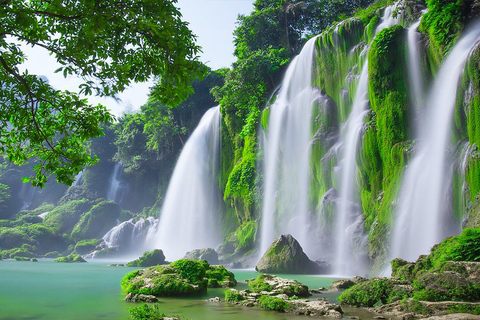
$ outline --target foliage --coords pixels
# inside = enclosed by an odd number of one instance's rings
[[[135,307],[129,308],[129,312],[131,320],[145,320],[149,319],[154,320],[163,320],[166,315],[162,312],[161,312],[158,304],[149,305],[147,304],[143,304],[143,305]]]
[[[165,257],[162,250],[158,249],[149,252],[145,252],[142,256],[135,260],[127,263],[126,266],[129,267],[148,267],[161,264],[165,264]]]
[[[259,299],[259,306],[266,310],[271,310],[283,312],[286,310],[289,305],[287,302],[279,298],[269,296],[265,295],[261,295]]]
[[[201,261],[185,259],[181,259],[172,263],[171,265],[178,273],[181,277],[192,283],[197,284],[201,283],[203,281],[206,274],[206,270],[209,266],[206,261]]]
[[[226,302],[239,302],[245,299],[244,298],[237,290],[226,290],[224,293],[224,298]]]
[[[110,201],[102,201],[92,207],[89,211],[82,215],[80,219],[71,232],[71,238],[77,241],[83,239],[100,238],[107,233],[110,229],[116,225],[121,211],[120,207],[117,203]]]
[[[439,273],[428,272],[417,277],[413,284],[415,290],[413,298],[417,300],[430,301],[478,301],[480,298],[480,285],[468,281],[459,274],[455,272],[447,271],[443,272]]]
[[[448,261],[480,261],[480,228],[465,228],[460,235],[448,238],[438,245],[433,248],[430,258],[433,267],[438,266],[442,263]]]
[[[100,239],[86,239],[78,241],[75,245],[75,252],[79,254],[86,254],[93,251],[97,245],[98,245],[103,241]]]
[[[57,181],[71,184],[75,176],[84,166],[94,164],[97,160],[95,156],[90,155],[86,145],[90,138],[102,136],[102,125],[112,121],[113,117],[103,105],[92,106],[80,95],[114,96],[125,89],[132,81],[143,82],[154,76],[158,77],[158,82],[152,89],[155,95],[164,103],[176,105],[191,92],[189,79],[204,73],[204,67],[196,60],[200,49],[194,44],[195,38],[183,20],[174,0],[151,1],[119,0],[104,2],[82,0],[52,1],[17,1],[7,0],[2,2],[0,13],[1,24],[0,43],[2,50],[0,73],[2,84],[0,91],[1,152],[16,164],[25,164],[28,159],[37,158],[34,168],[34,175],[25,179],[37,186],[43,186],[50,175],[54,174]],[[19,66],[26,58],[18,42],[51,52],[59,64],[57,71],[65,76],[78,75],[84,81],[79,87],[79,94],[55,89],[42,78],[24,71],[20,71]]]
[[[390,302],[388,299],[389,296],[392,292],[393,286],[391,280],[384,278],[378,278],[358,283],[346,290],[340,295],[338,299],[341,303],[355,306],[360,307],[372,307],[379,302],[383,304]]]
[[[235,231],[238,241],[238,243],[237,250],[241,250],[241,249],[253,247],[256,234],[257,230],[257,224],[255,221],[251,220],[244,223],[240,226],[237,228],[236,233]]]
[[[45,216],[44,221],[45,225],[50,226],[59,234],[70,233],[73,228],[79,221],[83,213],[87,212],[92,207],[92,203],[89,201],[84,199],[82,200],[74,200],[66,203],[62,205],[56,207],[52,210]]]
[[[257,292],[258,293],[262,291],[266,291],[269,292],[273,290],[273,287],[269,284],[264,281],[266,277],[267,279],[268,277],[268,275],[264,274],[260,274],[255,280],[248,282],[248,285],[253,292]]]

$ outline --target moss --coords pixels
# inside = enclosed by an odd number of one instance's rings
[[[149,267],[151,266],[165,264],[165,257],[162,250],[156,249],[154,250],[149,252],[145,252],[142,256],[135,260],[127,263],[126,266],[129,267]]]
[[[80,219],[73,229],[71,235],[72,239],[78,241],[82,239],[100,238],[113,227],[117,224],[117,220],[121,212],[121,210],[117,203],[110,201],[102,201],[94,206],[87,212]]]
[[[65,263],[84,263],[86,262],[80,255],[76,254],[70,254],[70,255],[63,257],[59,257],[54,260],[54,262]]]
[[[438,245],[432,248],[432,252],[429,258],[433,267],[436,267],[447,261],[480,261],[480,228],[465,228],[460,235],[448,238]]]
[[[358,283],[343,292],[338,299],[341,303],[358,307],[372,307],[377,304],[384,304],[389,303],[392,299],[392,297],[398,298],[398,296],[393,289],[394,287],[393,283],[390,279],[384,278],[377,278],[374,279]]]
[[[75,252],[82,255],[82,254],[86,254],[93,251],[102,241],[103,240],[97,239],[84,239],[86,240],[81,240],[75,244]]]
[[[269,296],[265,295],[261,295],[259,299],[259,306],[266,310],[271,310],[275,311],[284,312],[287,308],[289,305],[287,302],[279,298]]]
[[[440,273],[427,272],[417,277],[413,284],[415,291],[413,298],[417,300],[428,301],[476,301],[480,299],[480,287],[474,283],[470,282],[458,273],[450,271],[445,271]]]
[[[247,221],[237,228],[237,230],[235,231],[238,241],[237,251],[244,249],[252,248],[254,245],[255,238],[257,230],[257,224],[255,221],[251,220]]]
[[[224,293],[224,298],[226,302],[231,302],[235,303],[244,300],[244,297],[236,290],[226,290]]]
[[[78,222],[83,214],[88,211],[92,207],[92,203],[86,200],[74,200],[57,207],[49,212],[45,217],[44,222],[47,226],[51,226],[55,229],[57,233],[61,234],[66,233],[70,233],[73,228]]]
[[[255,280],[249,282],[248,285],[253,292],[257,292],[258,293],[262,291],[266,291],[269,292],[274,289],[273,288],[270,284],[266,283],[264,280],[269,277],[269,276],[265,274],[261,274],[263,275],[259,275]]]
[[[129,311],[130,319],[135,320],[161,320],[166,319],[167,315],[164,313],[160,311],[160,308],[158,304],[148,305],[149,304],[144,304],[139,306],[133,307],[128,310]],[[170,319],[174,320],[176,318],[168,317],[168,319]]]

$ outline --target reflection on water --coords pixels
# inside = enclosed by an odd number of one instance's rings
[[[128,309],[135,304],[123,301],[124,294],[120,287],[121,278],[134,268],[118,267],[108,267],[109,262],[92,262],[80,264],[69,264],[55,263],[50,259],[40,259],[38,263],[13,261],[9,260],[0,261],[0,319],[73,319],[124,319],[128,317]],[[243,307],[221,303],[209,302],[205,299],[216,296],[223,298],[223,289],[209,289],[208,295],[200,298],[163,298],[160,303],[162,311],[168,314],[179,314],[190,320],[238,320],[242,319],[271,320],[306,320],[305,316],[298,316],[274,312],[264,311],[260,309]],[[294,278],[312,288],[327,287],[336,279],[317,276],[291,275],[282,277]],[[252,270],[233,270],[238,280],[244,281],[255,277],[259,274]],[[246,283],[239,283],[238,289],[247,288]],[[334,294],[327,297],[334,300],[338,294]],[[369,318],[362,314],[361,319]]]

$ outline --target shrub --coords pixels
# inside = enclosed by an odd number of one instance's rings
[[[266,310],[273,310],[283,312],[285,311],[289,304],[283,300],[279,298],[269,296],[265,295],[262,295],[259,299],[259,306]]]
[[[130,319],[135,320],[160,320],[164,319],[165,316],[166,318],[166,314],[160,311],[159,306],[158,304],[149,305],[145,304],[142,305],[137,307],[134,307],[129,309]]]
[[[375,304],[380,303],[384,304],[388,302],[390,294],[392,293],[393,285],[389,279],[385,278],[378,278],[358,283],[346,290],[340,295],[338,299],[341,303],[351,305],[358,307],[373,307]]]
[[[206,274],[206,270],[209,266],[206,261],[201,261],[185,259],[181,259],[172,263],[171,265],[177,272],[181,277],[192,283],[197,284],[203,281]]]
[[[83,263],[87,262],[79,255],[75,254],[70,254],[70,255],[63,257],[59,257],[54,260],[54,262],[67,263]]]
[[[239,302],[245,299],[244,298],[237,290],[226,290],[224,293],[225,301],[228,302]]]
[[[255,280],[249,282],[248,285],[251,289],[253,292],[257,292],[258,293],[262,291],[265,291],[270,292],[273,288],[272,286],[267,283],[264,282],[264,279],[269,276],[265,274],[261,274],[263,275],[259,275]]]

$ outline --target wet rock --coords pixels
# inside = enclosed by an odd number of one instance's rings
[[[201,260],[206,260],[209,264],[214,265],[215,265],[219,264],[218,253],[212,248],[205,248],[203,249],[198,249],[187,252],[184,258],[182,259]]]
[[[220,302],[220,298],[219,297],[216,297],[208,299],[208,302]]]
[[[126,301],[133,302],[147,302],[149,303],[158,302],[158,299],[153,295],[137,294],[129,293],[125,298],[124,300]]]
[[[282,235],[276,240],[275,240],[271,246],[256,265],[255,270],[264,273],[276,273],[299,274],[312,274],[321,272],[321,269],[319,265],[307,257],[297,240],[290,235]]]
[[[155,249],[155,250],[148,252],[146,252],[139,258],[126,264],[127,267],[149,267],[157,265],[162,265],[166,263],[165,258],[163,251],[159,249]]]
[[[334,281],[329,288],[329,289],[334,290],[339,290],[337,291],[344,290],[345,290],[351,287],[356,284],[353,280],[349,279],[340,279]]]

